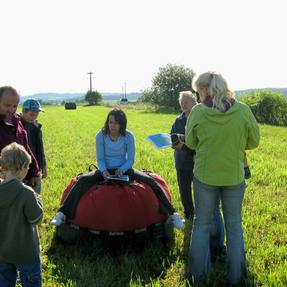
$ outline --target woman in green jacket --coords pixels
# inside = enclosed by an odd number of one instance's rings
[[[249,107],[235,99],[234,95],[229,89],[225,80],[220,74],[213,72],[208,72],[200,75],[194,83],[194,88],[199,94],[202,103],[194,107],[187,123],[185,137],[187,147],[196,151],[194,175],[195,218],[193,224],[189,258],[189,272],[197,282],[201,282],[204,276],[209,272],[210,268],[209,233],[210,233],[211,217],[215,209],[217,196],[221,197],[227,240],[227,262],[228,267],[227,282],[237,284],[243,279],[246,268],[245,261],[244,242],[241,219],[242,204],[245,190],[244,171],[244,150],[256,148],[259,144],[259,129],[256,121]]]

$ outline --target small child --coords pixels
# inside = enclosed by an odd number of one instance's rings
[[[47,178],[47,173],[46,162],[43,143],[41,127],[43,126],[37,121],[37,119],[39,112],[43,111],[40,104],[37,100],[31,99],[27,99],[29,100],[24,101],[22,107],[21,121],[24,127],[27,132],[28,138],[28,142],[29,146],[33,153],[35,157],[39,167],[42,173],[42,178]],[[34,187],[34,189],[37,193],[41,193],[41,182]]]
[[[25,185],[22,181],[27,174],[31,158],[24,147],[14,142],[1,150],[0,167],[2,180],[0,182],[0,277],[0,286],[16,286],[17,272],[18,270],[21,280],[22,286],[33,286],[38,287],[42,286],[41,280],[40,244],[36,225],[42,220],[43,212],[39,196],[35,193],[31,187]]]

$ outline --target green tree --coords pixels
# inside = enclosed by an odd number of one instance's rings
[[[143,91],[143,95],[140,99],[144,102],[147,102],[159,107],[172,107],[179,110],[178,98],[179,92],[186,90],[192,90],[192,80],[194,76],[193,70],[182,65],[178,65],[166,64],[168,65],[159,68],[159,70],[152,80],[152,87],[147,89]]]
[[[85,95],[85,99],[89,104],[90,105],[98,105],[102,100],[103,99],[101,94],[97,91],[88,91]]]
[[[258,122],[268,124],[282,126],[287,126],[287,100],[283,94],[269,90],[256,90],[241,96],[240,100],[249,105],[254,115]]]

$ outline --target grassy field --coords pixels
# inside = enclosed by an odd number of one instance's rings
[[[115,254],[111,253],[105,245],[91,239],[74,245],[64,245],[55,239],[55,230],[49,223],[58,208],[61,195],[64,188],[74,176],[81,172],[85,172],[90,163],[95,163],[95,134],[103,125],[109,109],[105,107],[80,107],[76,110],[66,110],[62,107],[45,107],[45,113],[40,114],[40,121],[43,125],[44,138],[48,168],[48,178],[43,181],[42,193],[45,215],[40,231],[42,246],[43,277],[43,286],[81,286],[86,287],[127,286],[189,286],[185,278],[187,249],[190,233],[190,225],[183,231],[176,230],[174,246],[168,249],[159,242],[153,242],[142,248],[123,248]],[[287,148],[287,128],[260,126],[262,139],[259,149],[247,152],[252,172],[252,177],[249,181],[244,203],[243,220],[246,248],[246,254],[249,266],[249,286],[287,286]],[[159,132],[169,132],[176,115],[159,113],[128,109],[128,129],[134,132],[136,139],[136,161],[134,166],[138,169],[147,168],[157,172],[166,179],[172,192],[175,207],[183,214],[176,181],[172,150],[167,149],[161,151],[155,150],[146,139],[147,134]],[[208,286],[219,286],[224,266],[217,266],[217,270]]]

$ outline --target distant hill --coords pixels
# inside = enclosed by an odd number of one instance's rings
[[[20,99],[23,101],[27,98],[33,98],[38,100],[42,102],[43,103],[54,104],[58,104],[64,101],[66,101],[64,102],[73,101],[78,102],[83,101],[85,93],[39,93],[31,95],[25,96],[24,96]],[[101,93],[105,102],[114,101],[118,101],[122,98],[122,93],[118,93],[104,92],[105,93]],[[132,102],[137,100],[142,94],[140,93],[133,92],[131,93],[126,94],[127,99]]]
[[[106,92],[108,93],[102,93],[102,94],[104,101],[118,101],[122,98],[123,94],[121,93],[110,93]],[[133,92],[131,93],[127,93],[126,96],[128,100],[133,102],[138,100],[138,98],[142,96],[142,93]]]
[[[47,102],[53,102],[72,101],[78,101],[83,100],[84,96],[84,93],[39,93],[35,94],[21,97],[23,102],[26,98],[33,98],[39,100],[44,103]]]
[[[282,93],[287,99],[287,88],[266,88],[264,89],[251,89],[241,90],[235,91],[236,97],[239,97],[244,94],[249,93],[253,91],[260,90],[270,90],[272,91]]]
[[[59,104],[63,102],[73,101],[78,102],[79,102],[83,101],[84,97],[84,93],[38,93],[31,95],[27,96],[23,96],[21,100],[23,101],[27,98],[34,98],[40,101],[44,104],[46,103],[49,104]],[[118,101],[122,98],[122,93],[103,92],[102,94],[104,102],[113,102]],[[142,94],[137,92],[131,92],[133,93],[128,93],[126,96],[129,101],[133,102],[137,101],[140,96],[142,96]],[[239,90],[235,91],[236,97],[240,97],[242,95],[246,93],[249,93],[256,90],[262,90],[264,89],[247,89],[245,90]],[[287,88],[266,88],[266,89],[263,90],[269,90],[282,93],[287,99]]]

